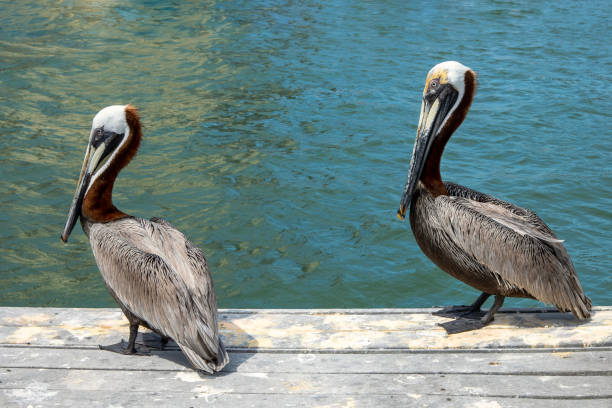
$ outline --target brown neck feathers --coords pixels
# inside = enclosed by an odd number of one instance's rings
[[[442,181],[440,173],[440,164],[442,155],[446,144],[452,135],[461,124],[465,118],[472,102],[476,87],[476,79],[475,74],[469,70],[465,74],[465,83],[464,94],[459,104],[438,134],[432,145],[422,173],[421,180],[429,192],[434,196],[443,195],[447,195],[448,193]]]
[[[126,116],[126,120],[130,130],[128,139],[115,156],[107,168],[94,182],[89,189],[83,200],[81,211],[82,216],[91,221],[96,222],[107,222],[129,216],[116,208],[112,202],[112,192],[115,180],[118,174],[131,160],[135,155],[138,149],[142,135],[141,127],[138,112],[135,107],[128,105],[125,110]]]

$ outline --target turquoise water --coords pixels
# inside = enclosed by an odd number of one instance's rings
[[[442,164],[443,177],[535,210],[565,242],[586,291],[595,304],[612,304],[612,135],[610,2],[528,1],[440,2],[375,1],[276,2],[0,1],[0,305],[114,307],[97,270],[86,238],[77,225],[68,245],[59,239],[73,194],[93,116],[105,105],[132,103],[140,108],[145,136],[138,156],[121,174],[115,186],[114,204],[131,215],[167,218],[207,252],[221,307],[420,307],[471,302],[478,293],[440,271],[418,249],[407,222],[397,221],[395,214],[407,174],[425,77],[431,65],[454,58],[478,71],[480,85],[468,118],[448,144]],[[508,300],[506,305],[539,306],[534,300]]]

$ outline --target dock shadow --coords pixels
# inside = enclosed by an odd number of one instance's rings
[[[161,336],[154,332],[140,330],[136,339],[136,347],[139,355],[154,355],[194,371],[202,378],[206,378],[224,376],[237,371],[238,367],[250,358],[256,353],[257,345],[257,341],[251,336],[235,325],[231,325],[231,336],[221,334],[222,341],[229,355],[229,363],[219,372],[212,374],[194,368],[184,354],[178,345],[171,339],[162,347]],[[119,342],[112,344],[103,346],[105,351],[116,352],[122,354],[122,350],[126,349],[127,343],[123,338]],[[244,340],[254,350],[252,351],[242,347],[233,347],[232,338],[239,338]]]

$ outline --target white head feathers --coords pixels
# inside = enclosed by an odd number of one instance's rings
[[[111,132],[122,135],[123,137],[119,144],[106,159],[102,160],[101,166],[98,162],[100,155],[103,153],[105,146],[94,149],[92,145],[88,146],[88,151],[86,155],[86,161],[91,153],[93,161],[90,164],[91,170],[96,169],[92,176],[87,192],[93,183],[108,167],[118,152],[128,139],[130,134],[130,129],[126,120],[126,110],[127,105],[113,105],[104,108],[97,113],[94,118],[92,123],[92,127],[90,135],[90,145],[93,141],[94,135],[97,129],[103,128],[107,132]]]
[[[99,128],[103,126],[105,130],[120,134],[125,133],[128,126],[126,120],[126,116],[125,109],[127,105],[113,105],[104,108],[97,113],[92,122],[92,130]]]
[[[459,92],[458,101],[462,98],[465,88],[465,74],[470,68],[456,61],[445,61],[434,66],[429,72],[427,77],[429,81],[432,77],[436,76],[440,77],[442,83],[449,83]]]

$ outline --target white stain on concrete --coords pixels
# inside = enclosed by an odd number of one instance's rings
[[[268,374],[266,373],[242,373],[243,376],[255,378],[268,378]]]
[[[217,400],[219,395],[228,394],[233,392],[235,390],[231,389],[215,388],[211,386],[205,385],[200,385],[191,390],[199,400],[203,400],[207,403],[212,404]]]
[[[186,382],[199,382],[206,381],[196,372],[191,371],[188,371],[184,372],[180,372],[176,374],[175,379],[177,379]]]
[[[6,390],[5,393],[9,398],[14,398],[15,400],[25,404],[39,404],[59,393],[56,391],[49,391],[49,384],[33,381],[21,389]]]
[[[298,354],[297,358],[300,363],[312,362],[313,361],[317,358],[316,357],[315,355],[310,353],[305,353],[307,354]]]
[[[465,407],[469,406],[471,408],[501,408],[501,406],[498,402],[494,401],[490,401],[482,400],[480,401],[474,402],[470,402],[470,404]]]

